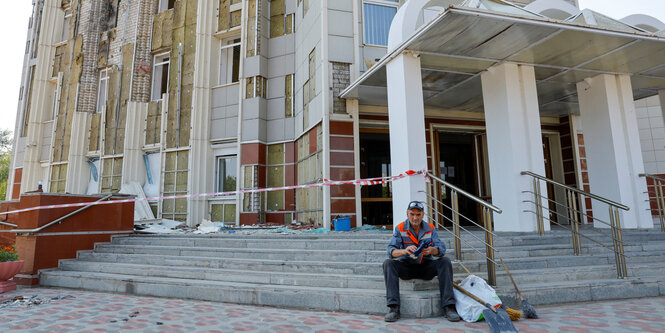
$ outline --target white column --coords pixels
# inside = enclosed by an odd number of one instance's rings
[[[52,106],[52,89],[49,81],[52,68],[50,64],[55,50],[53,45],[56,41],[52,28],[62,23],[64,16],[59,8],[60,1],[48,0],[44,2],[40,28],[41,33],[38,42],[38,48],[36,66],[34,72],[30,105],[26,143],[20,192],[33,191],[37,189],[39,181],[43,179],[43,171],[40,160],[40,151],[43,139],[44,122],[51,118]]]
[[[129,101],[127,107],[126,131],[125,129],[122,175],[122,184],[135,182],[143,185],[146,180],[146,174],[145,165],[142,148],[145,141],[145,127],[148,108],[148,103]]]
[[[611,75],[603,74],[576,84],[578,91],[591,193],[616,201],[630,207],[629,211],[622,213],[622,226],[628,228],[650,228],[654,225],[649,211],[646,181],[638,175],[644,172],[644,167],[631,84],[629,75]],[[592,205],[594,216],[605,221],[609,221],[608,206],[593,200]],[[608,227],[604,224],[595,222],[594,227]]]
[[[525,200],[534,201],[534,194],[523,192],[533,190],[533,181],[531,177],[521,175],[521,171],[528,171],[545,176],[541,128],[534,69],[530,66],[511,64],[503,64],[491,68],[481,74],[490,171],[492,203],[502,209],[503,213],[494,215],[494,226],[496,231],[516,231],[531,232],[537,230],[537,221],[533,202],[525,202]],[[541,201],[544,216],[548,216],[546,199]],[[546,196],[546,186],[541,181],[541,192]],[[544,223],[545,230],[549,230],[549,224],[546,219]]]
[[[73,115],[71,127],[71,134],[69,147],[68,164],[65,188],[66,192],[76,194],[86,194],[88,184],[90,176],[90,171],[89,167],[86,163],[86,156],[89,140],[91,113],[87,112],[79,112],[75,111]]]
[[[417,171],[427,169],[427,160],[423,98],[420,59],[416,53],[404,52],[386,64],[389,117],[391,168],[392,175],[403,173],[408,170]],[[426,201],[424,176],[410,176],[392,183],[393,222],[395,226],[406,219],[407,204],[413,200]]]
[[[214,34],[216,25],[214,5],[209,1],[199,1],[197,12],[196,41],[194,84],[192,97],[191,142],[191,147],[189,159],[188,185],[190,194],[210,193],[213,189],[213,166],[212,150],[209,142],[210,132],[211,85],[212,61]],[[187,224],[193,226],[201,223],[203,219],[210,219],[207,215],[207,198],[203,197],[189,198],[189,210]]]

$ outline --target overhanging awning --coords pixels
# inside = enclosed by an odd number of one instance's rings
[[[576,83],[599,74],[631,74],[635,99],[651,96],[665,88],[665,38],[647,34],[610,30],[598,27],[541,18],[525,17],[476,9],[450,7],[417,30],[412,36],[386,55],[342,92],[341,98],[358,98],[361,104],[376,105],[387,105],[385,64],[405,50],[415,51],[420,54],[424,102],[426,107],[482,112],[483,108],[480,73],[492,66],[506,62],[533,65],[535,70],[541,115],[554,116],[578,112]]]

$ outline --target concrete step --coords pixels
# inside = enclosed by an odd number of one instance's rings
[[[113,237],[111,243],[99,244],[91,251],[80,251],[76,259],[62,260],[59,269],[41,271],[42,285],[128,293],[155,296],[178,297],[248,304],[381,314],[386,312],[382,267],[391,233],[332,233],[309,235],[217,235],[134,235]],[[496,258],[503,257],[524,295],[535,305],[665,294],[665,233],[633,231],[624,233],[629,279],[616,279],[615,259],[610,238],[594,237],[610,249],[583,239],[582,256],[573,256],[569,232],[552,232],[542,236],[511,233],[495,240]],[[401,282],[402,311],[405,316],[425,317],[439,314],[438,286],[436,278],[431,281],[414,280]],[[464,265],[481,277],[486,277],[486,260],[484,256],[484,244],[468,234],[463,247]],[[517,300],[512,284],[501,266],[497,265],[497,291],[507,305]],[[455,259],[451,238],[440,232],[448,247],[447,258]],[[454,263],[455,279],[463,279],[466,275],[459,264]],[[475,232],[474,236],[484,239],[483,233]]]
[[[270,285],[202,280],[157,277],[102,273],[54,270],[46,270],[41,273],[40,281],[42,285],[49,286],[162,297],[183,298],[234,303],[241,304],[295,308],[375,314],[384,314],[387,309],[385,302],[385,290],[375,289],[332,288],[298,286]],[[401,311],[403,316],[412,317],[428,317],[441,315],[439,294],[428,291],[402,291],[401,296]]]

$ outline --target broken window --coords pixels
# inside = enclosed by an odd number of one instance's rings
[[[174,8],[175,0],[159,0],[158,8],[158,12],[161,12]]]
[[[266,98],[267,84],[267,79],[261,76],[257,76],[253,77],[246,78],[246,94],[245,98],[247,99],[251,98],[258,97]]]
[[[216,192],[228,192],[236,190],[237,172],[237,156],[222,156],[217,158],[217,167],[216,174],[217,178],[216,187]]]
[[[108,92],[109,76],[110,68],[107,68],[100,71],[99,80],[98,90],[97,101],[96,113],[102,113],[105,107],[106,107],[106,103],[108,98]]]
[[[287,14],[285,11],[285,0],[271,0],[270,5],[270,38],[275,38],[287,34],[291,34],[293,31],[293,14]]]
[[[51,166],[51,170],[49,192],[56,193],[65,193],[66,180],[67,168],[68,167],[67,163],[62,163],[60,164],[55,164]]]
[[[154,61],[152,81],[152,87],[151,100],[161,100],[163,94],[167,93],[168,89],[169,73],[169,65],[170,61],[169,56],[169,52],[157,55],[154,57]]]
[[[216,222],[234,223],[236,218],[236,207],[235,203],[227,203],[223,204],[211,204],[211,221]]]
[[[240,53],[240,39],[230,39],[222,41],[220,60],[220,66],[219,85],[222,85],[239,82]]]
[[[51,75],[51,77],[57,77],[59,72],[64,72],[65,66],[63,66],[63,60],[65,49],[67,45],[61,45],[55,48],[55,54],[54,58],[53,69]]]
[[[397,10],[398,2],[397,0],[363,0],[363,7],[364,43],[366,44],[382,46],[387,46],[389,29]]]
[[[164,162],[165,164],[163,174],[164,178],[163,183],[163,196],[170,196],[186,195],[188,192],[188,184],[189,152],[185,149],[180,151],[173,151],[165,153]],[[188,202],[187,198],[171,198],[162,200],[162,217],[173,220],[182,221],[187,221],[187,212]]]
[[[114,158],[106,158],[102,160],[101,193],[116,193],[120,191],[122,180],[122,167],[123,161],[122,157],[118,157]]]

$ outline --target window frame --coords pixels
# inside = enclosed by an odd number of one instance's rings
[[[395,8],[395,15],[399,7],[399,1],[395,0],[394,1],[388,0],[362,0],[362,7],[361,5],[362,11],[362,23],[363,21],[362,34],[363,38],[362,41],[364,46],[378,47],[387,48],[387,42],[386,45],[368,43],[367,40],[365,25],[366,27],[365,12],[365,4],[369,4],[374,5]],[[394,15],[393,18],[394,20]]]
[[[238,36],[224,39],[221,41],[220,52],[219,68],[218,79],[218,86],[225,86],[239,83],[241,78],[240,67],[241,57],[242,53],[241,46],[242,42],[241,38]],[[239,46],[238,53],[238,76],[236,81],[233,81],[233,60],[235,59],[233,56],[234,48]],[[229,63],[224,60],[228,60],[228,56],[224,58],[224,50],[231,49],[231,61],[230,72],[229,69]],[[226,72],[226,77],[225,82],[222,82],[222,74]],[[233,42],[229,44],[224,44],[227,42]],[[227,70],[222,70],[225,68]]]
[[[236,191],[238,179],[237,164],[237,155],[232,154],[230,155],[221,155],[215,156],[215,183],[214,185],[215,189],[215,193],[225,192],[223,188],[225,184],[222,185],[222,188],[220,188],[220,160],[236,160],[231,162],[235,164],[236,173],[235,171],[236,188],[233,188],[232,191]],[[216,197],[221,198],[235,198],[235,194],[231,195],[216,195]]]
[[[108,94],[110,78],[109,72],[110,74],[111,67],[100,70],[98,80],[98,84],[97,101],[96,106],[95,113],[99,114],[103,113],[103,108],[108,100]],[[106,81],[105,83],[104,100],[104,104],[100,106],[100,99],[102,91],[102,81]]]
[[[157,13],[160,13],[174,8],[175,6],[175,0],[171,1],[172,0],[158,0],[157,9]],[[173,2],[170,4],[168,3]]]
[[[168,68],[166,72],[167,73],[166,88],[166,92],[168,92],[168,88],[170,80],[170,74],[169,76],[170,68],[170,52],[162,52],[164,53],[155,54],[153,57],[152,75],[151,80],[151,90],[150,101],[158,101],[162,100],[162,95],[161,93],[157,99],[154,98],[155,88],[155,73],[158,66],[163,66],[167,64]],[[165,61],[163,60],[158,62],[158,58],[169,58]]]

